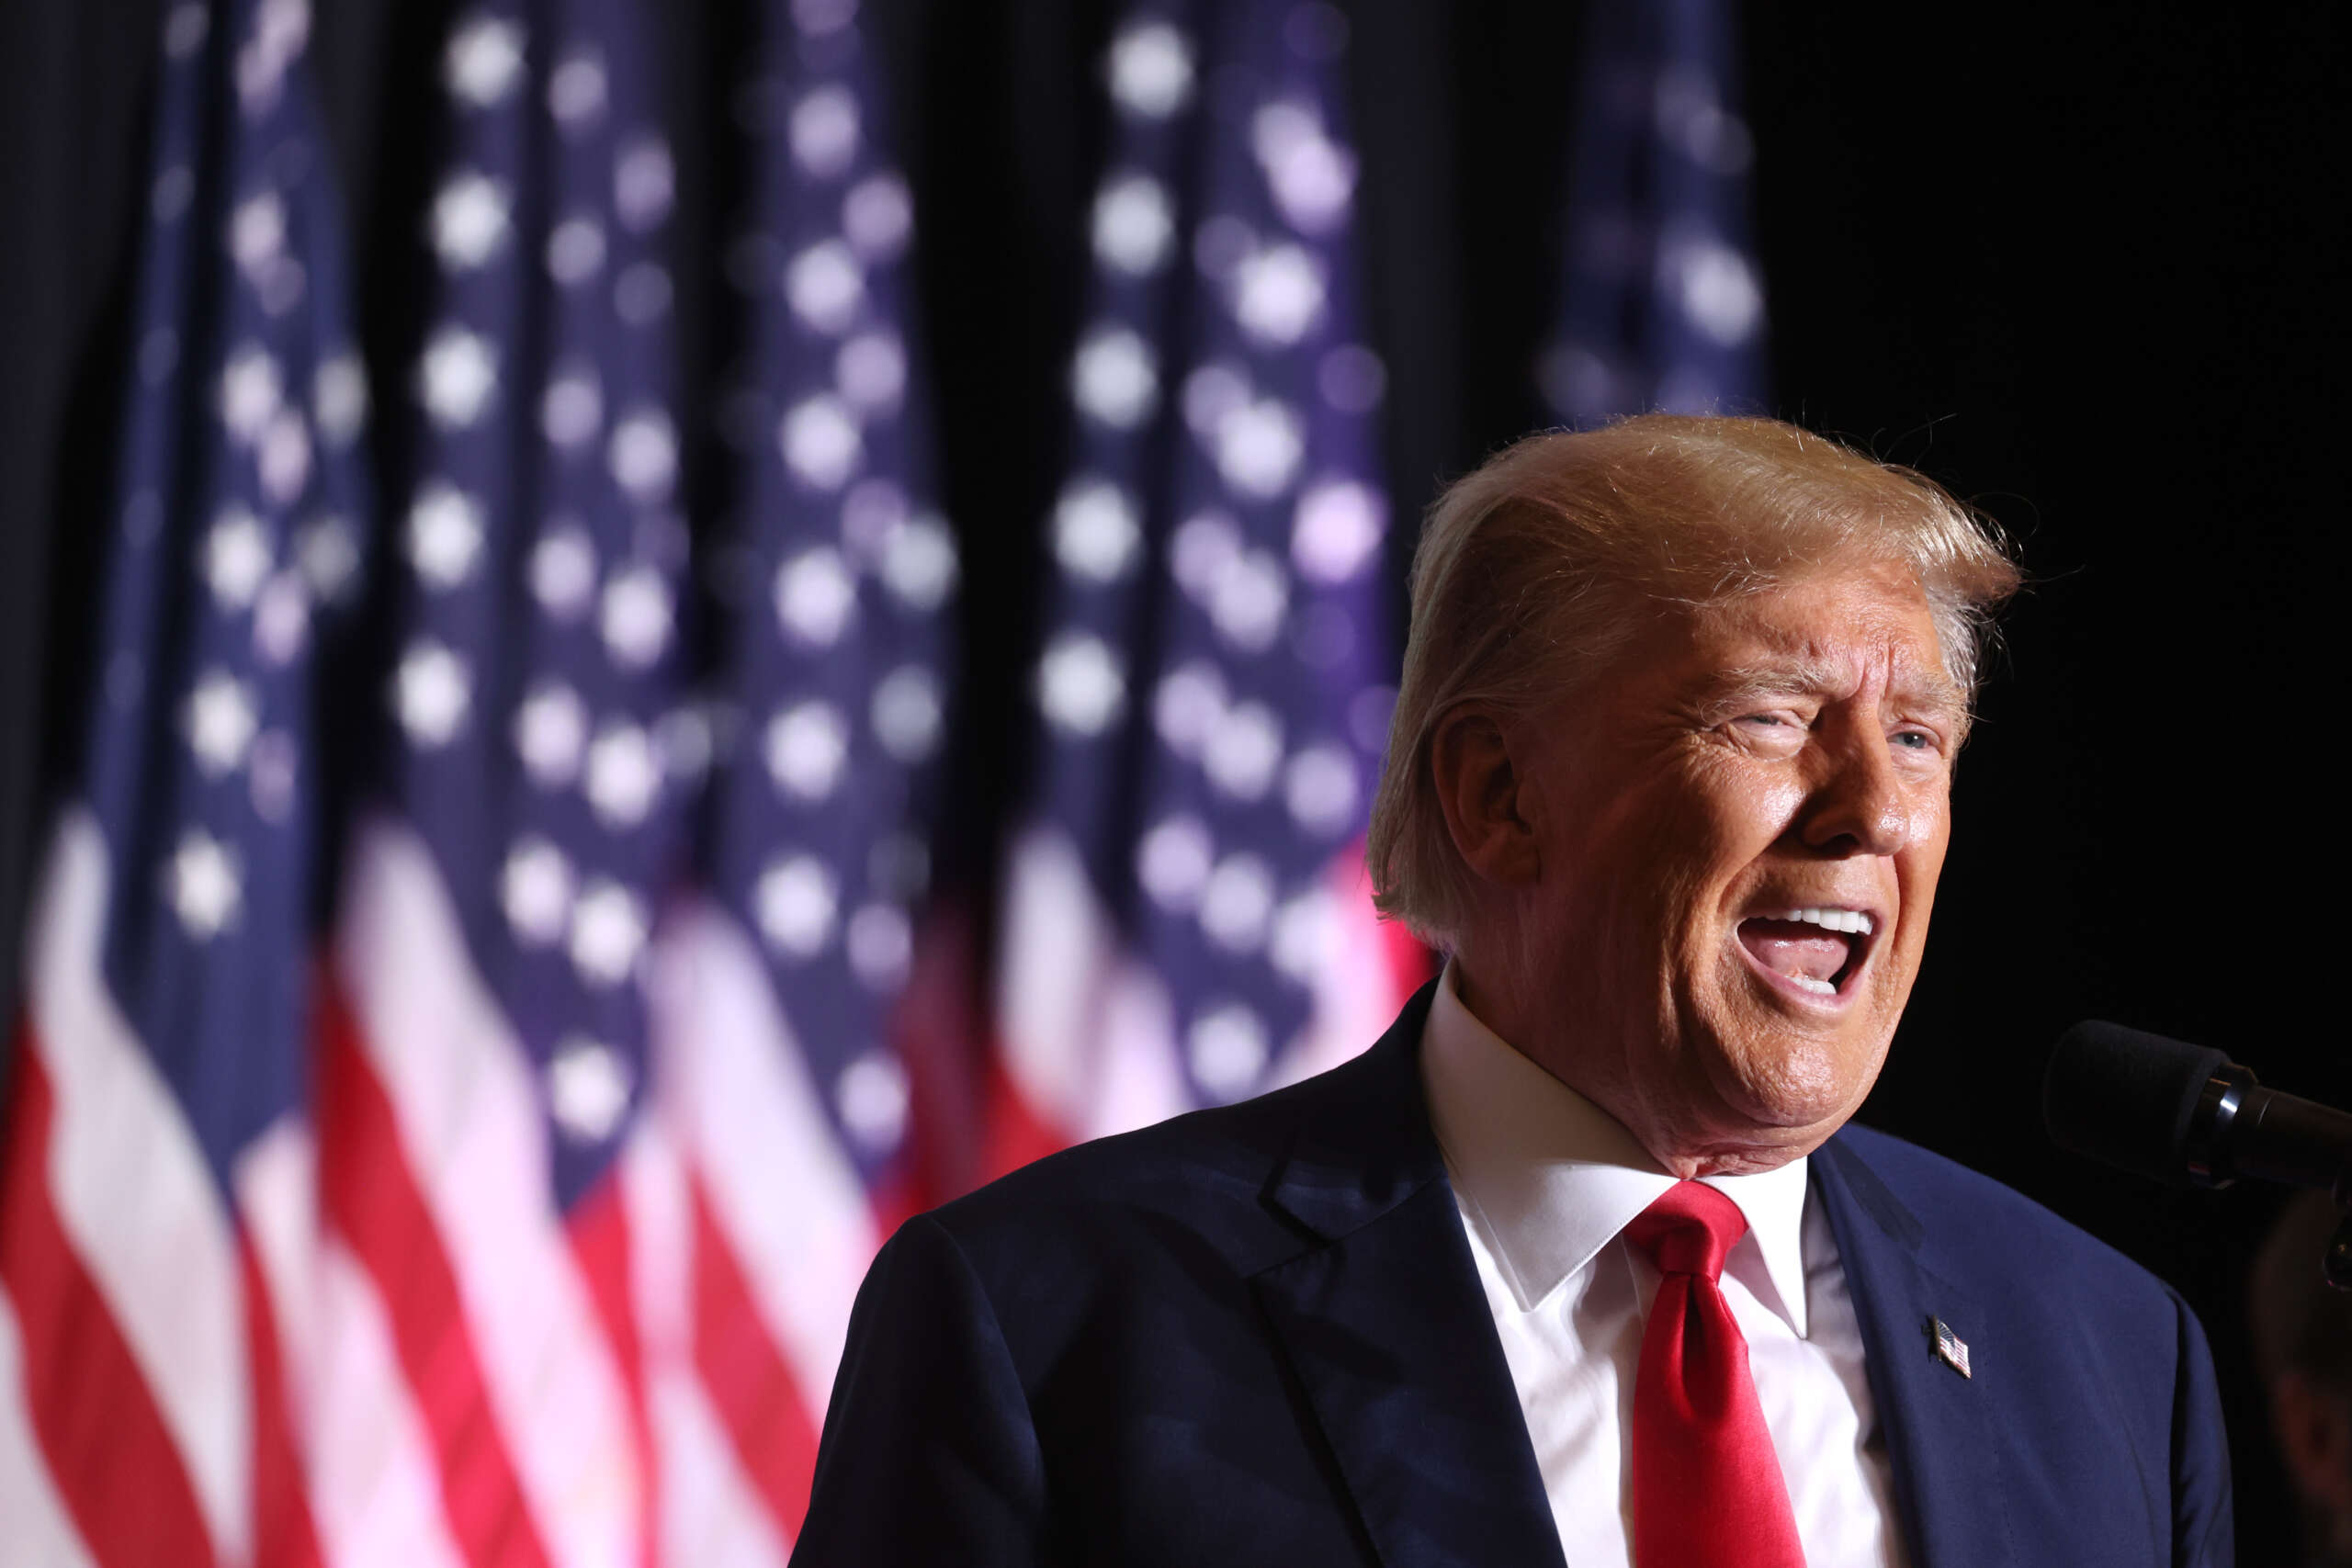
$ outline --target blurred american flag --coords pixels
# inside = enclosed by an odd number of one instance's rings
[[[86,733],[41,886],[0,1173],[0,1555],[11,1563],[781,1564],[796,1531],[852,1296],[879,1238],[933,1188],[922,1144],[988,1142],[979,1168],[1294,1078],[1363,1047],[1385,1027],[1422,956],[1372,921],[1360,838],[1387,712],[1386,508],[1373,457],[1384,377],[1361,321],[1340,13],[1319,1],[1148,0],[1124,12],[1103,66],[1114,134],[1091,223],[1092,285],[1070,375],[1070,475],[1047,529],[1056,577],[1035,681],[1038,763],[1012,853],[983,1094],[926,1105],[903,1014],[922,959],[959,561],[931,475],[929,416],[908,302],[914,216],[853,0],[763,0],[734,117],[746,137],[749,205],[726,260],[742,299],[717,515],[689,527],[684,474],[699,414],[679,402],[671,221],[681,176],[662,134],[648,0],[462,0],[434,60],[432,178],[405,281],[423,321],[367,469],[368,380],[352,349],[330,167],[304,82],[304,0],[181,0],[166,13],[152,184]]]
[[[998,1163],[1264,1089],[1333,1064],[1378,1037],[1419,962],[1372,918],[1360,842],[1387,721],[1393,657],[1380,568],[1389,521],[1374,459],[1385,371],[1364,342],[1352,233],[1358,166],[1344,121],[1346,21],[1332,6],[1139,2],[1125,7],[1105,62],[1114,118],[1109,163],[1092,211],[1092,284],[1070,372],[1075,433],[1069,474],[1048,527],[1054,578],[1035,690],[1039,738],[1035,784],[1012,850],[997,992],[1003,1066]]]
[[[1639,5],[1595,5],[1587,8],[1581,79],[1574,95],[1559,318],[1535,368],[1553,416],[1578,429],[1641,412],[1758,413],[1767,393],[1764,294],[1752,246],[1747,177],[1754,160],[1753,136],[1739,111],[1739,47],[1733,0],[1646,0]]]
[[[766,7],[763,49],[735,107],[752,150],[748,210],[727,259],[749,317],[724,423],[739,457],[719,581],[727,652],[718,708],[724,734],[702,864],[709,898],[681,908],[662,947],[658,1010],[674,1134],[690,1168],[682,1263],[692,1273],[686,1354],[696,1373],[672,1400],[673,1451],[712,1456],[692,1466],[710,1501],[681,1509],[674,1559],[706,1562],[722,1546],[748,1549],[775,1526],[788,1539],[805,1512],[817,1438],[858,1281],[908,1200],[911,1091],[893,1016],[909,979],[930,867],[930,804],[950,697],[947,660],[958,565],[953,534],[933,502],[926,404],[909,323],[911,197],[886,150],[876,65],[845,0],[778,0]]]
[[[948,700],[940,641],[957,571],[950,534],[929,504],[925,426],[900,315],[910,199],[885,157],[854,6],[779,2],[764,9],[754,213],[743,247],[753,344],[740,405],[758,414],[724,562],[755,585],[730,597],[715,682],[689,682],[692,538],[684,515],[667,226],[677,176],[654,109],[649,15],[636,0],[479,0],[458,8],[438,61],[439,144],[416,285],[425,325],[392,416],[382,544],[372,547],[357,446],[367,380],[345,344],[336,218],[300,69],[309,20],[300,0],[192,0],[172,11],[100,686],[78,799],[56,835],[40,916],[0,1220],[0,1517],[10,1562],[781,1563],[799,1518],[822,1399],[903,1129],[906,1086],[887,1038],[925,875],[920,799]],[[372,548],[382,555],[382,698],[335,716],[368,738],[320,977],[307,961],[325,854],[314,645]]]
[[[367,383],[346,335],[340,220],[301,68],[309,16],[300,0],[173,5],[164,15],[153,160],[96,650],[76,778],[51,840],[31,929],[27,1010],[17,1032],[0,1202],[0,1532],[12,1563],[305,1563],[319,1557],[305,1443],[306,1343],[321,1296],[315,1097],[307,1037],[312,899],[321,856],[316,719],[319,649],[356,594],[369,536],[369,484],[359,457]]]
[[[322,1534],[333,1560],[375,1553],[415,1562],[626,1563],[646,1551],[658,1469],[647,1435],[646,1337],[636,1269],[655,1243],[632,1210],[633,1176],[660,1163],[641,973],[659,901],[681,876],[696,755],[678,671],[678,613],[688,544],[676,500],[679,445],[672,406],[671,282],[660,248],[674,178],[648,100],[646,44],[633,0],[481,0],[459,8],[442,51],[437,177],[424,225],[424,334],[397,417],[404,469],[386,476],[391,669],[383,739],[345,855],[320,1056],[324,1294],[313,1447],[319,1471],[352,1481],[318,1491]]]

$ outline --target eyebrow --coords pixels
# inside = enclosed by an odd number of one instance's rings
[[[1788,694],[1827,695],[1845,684],[1845,672],[1828,662],[1804,657],[1758,664],[1736,667],[1720,671],[1706,682],[1704,701],[1711,709],[1730,706],[1768,696]],[[1934,669],[1917,669],[1897,673],[1890,694],[1905,705],[1923,704],[1958,717],[1965,717],[1968,706],[1964,694],[1945,673]]]

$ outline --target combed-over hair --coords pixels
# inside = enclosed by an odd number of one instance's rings
[[[1466,919],[1470,874],[1456,853],[1436,791],[1430,750],[1447,713],[1468,703],[1519,715],[1572,694],[1635,632],[1645,604],[1707,605],[1758,592],[1831,568],[1888,563],[1911,572],[1927,594],[1949,674],[1972,699],[1991,613],[2021,581],[2003,535],[1930,479],[1778,420],[1649,413],[1587,432],[1542,434],[1518,442],[1451,486],[1430,509],[1410,572],[1411,616],[1403,672],[1369,830],[1368,859],[1377,908],[1437,945],[1450,946]]]

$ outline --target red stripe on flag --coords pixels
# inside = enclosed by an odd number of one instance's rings
[[[1381,924],[1383,957],[1396,987],[1395,1006],[1398,1008],[1439,971],[1439,957],[1399,921],[1388,920]]]
[[[322,1560],[288,1406],[280,1341],[266,1282],[252,1239],[240,1230],[239,1247],[248,1328],[248,1363],[252,1381],[254,1568],[319,1568]]]
[[[938,1205],[923,1201],[916,1180],[901,1170],[884,1173],[868,1190],[869,1205],[874,1218],[874,1234],[887,1238],[910,1219]]]
[[[917,930],[909,977],[893,1008],[888,1032],[909,1076],[909,1113],[906,1134],[887,1195],[876,1194],[876,1234],[888,1236],[905,1217],[960,1197],[987,1178],[984,1118],[975,1110],[985,1104],[977,1042],[985,1037],[983,990],[978,979],[977,922],[967,901],[949,894],[935,901]]]
[[[1343,908],[1351,909],[1351,924],[1360,942],[1366,931],[1393,988],[1385,1009],[1394,1013],[1439,971],[1440,958],[1400,920],[1382,916],[1377,909],[1365,853],[1365,841],[1361,836],[1330,861],[1326,881]]]
[[[210,1564],[212,1540],[181,1458],[110,1308],[72,1247],[47,1182],[56,1110],[55,1093],[28,1026],[19,1031],[8,1130],[0,1173],[0,1270],[21,1325],[26,1402],[54,1482],[93,1557],[109,1568]]]
[[[982,1179],[990,1180],[1069,1145],[1071,1140],[1034,1110],[1004,1067],[1001,1050],[990,1050],[985,1073]]]
[[[643,1483],[639,1562],[650,1565],[655,1561],[653,1525],[658,1517],[658,1472],[646,1399],[643,1348],[630,1296],[630,1243],[618,1167],[616,1163],[572,1210],[566,1222],[569,1241],[584,1279],[596,1314],[611,1347],[625,1385],[630,1425]]]
[[[750,1285],[718,1225],[699,1174],[692,1179],[694,1277],[693,1330],[695,1360],[707,1395],[730,1438],[743,1469],[788,1538],[797,1536],[806,1515],[817,1450],[817,1431],[791,1369],[762,1322]]]
[[[384,1303],[399,1357],[436,1453],[445,1514],[459,1548],[477,1568],[547,1568],[548,1561],[489,1401],[485,1376],[468,1328],[454,1270],[401,1145],[394,1109],[372,1069],[345,1001],[332,979],[322,986],[320,1080],[321,1179],[325,1216],[366,1266]]]

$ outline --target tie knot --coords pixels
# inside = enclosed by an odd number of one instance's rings
[[[1651,1257],[1662,1272],[1696,1275],[1717,1280],[1730,1249],[1748,1229],[1738,1205],[1718,1190],[1691,1179],[1678,1182],[1626,1226],[1624,1235]]]

